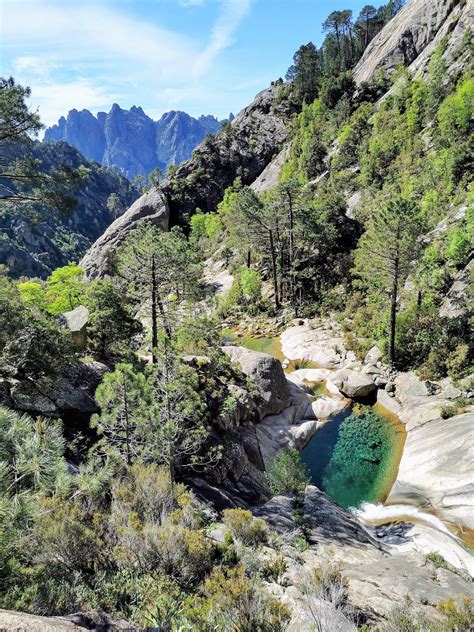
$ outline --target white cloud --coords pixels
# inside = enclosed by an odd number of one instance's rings
[[[251,0],[227,0],[222,3],[222,9],[212,30],[210,41],[206,47],[197,58],[193,68],[193,73],[195,78],[201,77],[210,67],[220,52],[232,44],[235,32],[243,19],[248,14],[251,4]]]
[[[56,123],[61,116],[66,114],[73,107],[78,110],[86,109],[95,110],[108,109],[110,103],[120,101],[124,94],[110,92],[84,78],[80,78],[74,81],[63,83],[48,82],[44,85],[37,85],[30,100],[33,110],[37,107],[42,121],[46,126]]]
[[[250,8],[251,0],[221,0],[218,4],[219,10],[207,40],[188,36],[118,10],[119,2],[103,3],[98,0],[1,0],[1,30],[3,57],[9,60],[7,73],[13,73],[19,81],[32,87],[32,105],[39,105],[43,123],[50,125],[71,108],[106,109],[115,101],[129,107],[131,99],[137,98],[136,105],[146,106],[146,94],[150,110],[169,107],[185,109],[189,99],[208,110],[210,74],[221,52],[233,43],[237,29]],[[206,4],[205,0],[178,0],[182,6],[194,7]]]

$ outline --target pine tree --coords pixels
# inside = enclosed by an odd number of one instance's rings
[[[416,258],[421,247],[419,238],[423,230],[423,226],[417,206],[413,202],[399,196],[394,198],[388,204],[371,217],[367,231],[362,237],[357,248],[354,271],[369,285],[375,285],[387,293],[390,298],[389,360],[392,365],[396,362],[396,349],[395,345],[399,290],[403,285]]]
[[[355,24],[355,27],[361,41],[360,52],[362,53],[368,45],[375,34],[375,21],[377,14],[377,9],[372,5],[365,5],[361,10]]]
[[[132,347],[133,339],[142,329],[140,322],[133,318],[123,300],[123,294],[114,284],[111,280],[99,280],[91,283],[87,290],[86,304],[89,308],[90,313],[87,328],[88,348],[97,359],[103,362],[113,361],[122,356],[124,352]]]
[[[176,227],[169,232],[163,232],[149,223],[142,223],[126,241],[117,254],[117,272],[126,281],[128,291],[138,302],[149,306],[152,331],[152,349],[153,361],[156,362],[155,351],[158,344],[159,324],[164,331],[167,337],[171,337],[179,316],[178,310],[186,300],[197,296],[201,274],[201,266],[197,264],[194,256],[182,231]]]
[[[149,410],[150,402],[149,392],[144,374],[134,372],[133,367],[128,364],[118,364],[114,372],[106,374],[102,382],[97,389],[95,397],[101,410],[100,414],[92,415],[91,426],[97,428],[100,435],[104,437],[106,443],[111,445],[118,452],[128,466],[143,452],[146,415]]]
[[[198,375],[195,370],[185,364],[179,357],[169,341],[165,339],[155,364],[152,368],[148,382],[153,400],[148,416],[146,427],[147,437],[145,450],[147,459],[164,465],[168,468],[171,484],[175,482],[175,473],[177,465],[181,468],[211,465],[215,463],[219,454],[213,449],[202,450],[209,439],[209,432],[203,423],[206,410],[205,400],[200,392]]]
[[[293,65],[287,70],[286,79],[292,81],[294,86],[300,103],[312,103],[317,96],[321,73],[321,61],[319,52],[313,43],[309,43],[300,47],[293,57]]]

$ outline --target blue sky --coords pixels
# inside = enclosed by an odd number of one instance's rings
[[[38,107],[43,121],[50,125],[71,108],[108,111],[114,102],[125,108],[138,104],[154,119],[170,109],[184,110],[193,115],[208,113],[223,118],[231,111],[236,113],[273,80],[284,75],[297,48],[311,40],[318,44],[322,41],[321,23],[332,10],[350,8],[356,14],[367,1],[344,0],[0,0],[0,75],[13,75],[17,81],[32,87],[32,106]]]

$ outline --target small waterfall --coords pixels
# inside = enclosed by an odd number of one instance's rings
[[[456,537],[439,518],[434,515],[425,512],[414,506],[398,504],[396,505],[386,505],[379,504],[363,503],[360,508],[351,510],[357,517],[372,525],[380,525],[396,521],[420,524],[433,528],[446,534],[457,540]]]

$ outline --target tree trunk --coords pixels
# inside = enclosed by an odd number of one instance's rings
[[[269,232],[270,250],[272,265],[272,269],[274,292],[274,298],[275,308],[278,310],[280,307],[278,288],[277,272],[276,259],[273,236],[273,232],[270,228]]]
[[[396,356],[395,343],[396,324],[397,308],[398,282],[399,282],[399,257],[397,256],[394,261],[393,279],[391,297],[390,331],[389,359],[390,365],[394,365]]]
[[[293,238],[294,222],[293,206],[291,193],[288,194],[289,202],[289,268],[290,290],[291,305],[296,314],[296,305],[294,283],[294,271],[293,267],[294,259],[294,242]]]
[[[125,377],[123,377],[122,388],[123,386],[124,406],[125,425],[126,437],[126,455],[127,465],[130,466],[131,464],[130,441],[129,413],[128,408],[128,403],[126,387],[125,382]]]
[[[247,254],[247,268],[250,269],[251,265],[251,251],[252,250],[248,249]]]
[[[157,363],[156,350],[158,343],[157,311],[157,289],[156,274],[155,257],[156,256],[152,255],[152,271],[151,269],[152,277],[152,363],[155,364]]]

